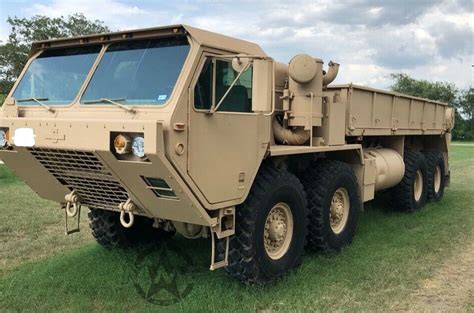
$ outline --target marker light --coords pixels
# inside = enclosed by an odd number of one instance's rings
[[[119,135],[117,135],[114,140],[114,147],[117,154],[125,154],[131,152],[131,141],[129,137],[121,134]]]
[[[133,138],[132,147],[132,151],[134,155],[140,158],[142,158],[145,156],[144,145],[144,138],[140,136]]]

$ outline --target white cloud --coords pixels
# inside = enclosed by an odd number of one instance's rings
[[[341,0],[301,1],[284,2],[274,1],[250,2],[202,1],[198,2],[182,1],[157,3],[148,1],[124,2],[117,0],[99,0],[67,1],[54,0],[47,4],[33,4],[26,11],[27,15],[40,14],[51,16],[62,16],[82,11],[88,18],[103,20],[111,29],[125,29],[183,23],[260,43],[268,54],[285,63],[297,53],[306,53],[323,59],[326,63],[331,59],[342,64],[336,83],[352,82],[386,89],[390,84],[389,74],[393,72],[404,72],[421,79],[440,80],[452,82],[463,88],[474,84],[472,71],[474,39],[474,17],[472,1],[443,0],[439,1],[426,0],[403,2],[392,0],[382,1],[368,0],[346,1]]]
[[[82,13],[90,19],[104,21],[106,25],[113,29],[122,29],[143,27],[143,21],[150,21],[151,17],[150,13],[136,5],[129,5],[113,0],[94,0],[68,1],[54,0],[49,4],[42,4],[37,3],[33,5],[25,10],[28,15],[43,15],[53,17],[67,16],[76,13]]]
[[[63,15],[69,15],[77,12],[81,12],[93,19],[100,19],[108,16],[125,17],[133,17],[134,15],[147,13],[146,11],[134,5],[128,5],[112,0],[93,0],[71,1],[54,0],[51,4],[35,4],[26,11],[30,13],[55,17]]]

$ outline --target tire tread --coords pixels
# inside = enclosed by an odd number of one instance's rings
[[[444,178],[445,173],[444,162],[442,168],[442,189],[439,195],[436,195],[432,187],[434,184],[434,176],[435,168],[440,159],[444,161],[444,159],[440,151],[425,151],[424,154],[427,164],[427,176],[428,186],[427,199],[437,201],[443,197],[444,193],[445,181],[445,176]]]
[[[421,152],[411,151],[406,150],[404,153],[405,173],[404,176],[398,185],[394,187],[390,190],[392,207],[396,210],[402,212],[413,212],[418,209],[418,208],[413,201],[412,196],[413,190],[412,181],[414,178],[418,169],[417,163],[421,160],[421,163],[424,167],[423,171],[426,176],[426,161],[424,156]],[[426,184],[427,182],[425,178],[424,193],[421,199],[421,206],[423,206],[426,200]]]
[[[346,163],[335,160],[324,160],[314,163],[302,177],[302,181],[306,191],[308,199],[309,213],[309,234],[307,239],[309,248],[321,251],[325,253],[337,250],[339,249],[331,246],[327,238],[324,225],[326,217],[324,207],[320,204],[324,203],[329,188],[327,183],[333,179],[335,173],[346,172],[351,173],[353,182],[357,185],[357,180],[350,166]]]
[[[237,208],[237,213],[236,234],[230,238],[230,247],[228,260],[229,264],[226,268],[227,273],[232,277],[247,283],[265,283],[277,279],[285,273],[274,276],[269,276],[262,270],[255,253],[256,248],[254,244],[253,232],[256,227],[257,211],[259,200],[266,194],[271,191],[273,186],[279,182],[287,182],[299,189],[304,196],[304,201],[306,205],[304,189],[298,178],[292,174],[284,170],[275,169],[273,166],[268,164],[263,164],[254,182],[246,201]],[[292,267],[296,267],[300,265],[302,261],[302,251]],[[218,246],[220,257],[223,257],[224,243],[220,242]],[[300,226],[304,228],[304,238],[306,238],[308,218],[305,224]]]

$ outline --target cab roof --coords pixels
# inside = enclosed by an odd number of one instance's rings
[[[29,53],[29,58],[40,50],[45,49],[85,45],[87,44],[112,42],[133,39],[141,39],[154,37],[180,35],[189,35],[202,46],[216,48],[237,53],[242,53],[261,56],[267,56],[261,47],[254,43],[189,26],[187,25],[180,24],[176,25],[114,32],[81,36],[75,37],[54,39],[34,42]]]

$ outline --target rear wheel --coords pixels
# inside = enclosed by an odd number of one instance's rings
[[[423,154],[419,152],[410,151],[406,151],[404,156],[405,168],[405,174],[401,181],[398,185],[391,189],[392,206],[398,211],[413,212],[423,207],[426,202],[428,186],[428,177],[426,160]]]
[[[255,180],[249,195],[244,203],[237,208],[236,225],[236,233],[230,239],[228,266],[226,270],[230,275],[244,282],[263,283],[275,280],[300,264],[302,259],[307,231],[307,213],[305,193],[303,187],[297,177],[286,171],[273,168],[270,164],[263,165]],[[222,258],[223,246],[221,243],[219,249]]]
[[[445,167],[443,155],[438,151],[429,151],[424,153],[427,161],[427,171],[428,189],[427,194],[428,200],[438,201],[442,199],[444,194],[445,182]]]
[[[316,163],[306,172],[302,179],[303,184],[308,197],[309,219],[308,247],[326,252],[341,250],[339,249],[351,243],[355,234],[358,214],[360,207],[360,202],[357,179],[350,166],[343,162],[332,160],[324,160]]]
[[[153,227],[153,219],[148,218],[141,216],[135,216],[135,220],[133,226],[130,228],[123,227],[120,222],[120,214],[117,212],[107,210],[91,208],[88,215],[90,220],[89,224],[92,234],[98,243],[103,246],[109,248],[123,248],[132,246],[133,244],[144,243],[169,237],[174,234]]]

